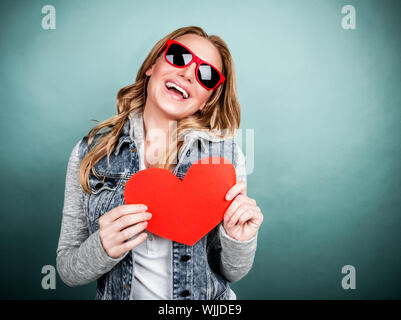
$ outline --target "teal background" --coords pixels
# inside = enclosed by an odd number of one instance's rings
[[[199,7],[185,1],[0,1],[0,54],[1,154],[0,299],[94,299],[95,283],[70,289],[58,277],[56,290],[41,289],[42,265],[56,265],[56,252],[61,222],[67,162],[72,148],[95,124],[91,119],[104,120],[114,115],[116,94],[120,88],[133,82],[136,72],[154,43],[171,31],[185,25],[199,25],[211,34],[218,34],[229,44],[235,63],[239,98],[242,108],[241,129],[254,129],[255,143],[254,171],[248,178],[248,195],[256,199],[265,217],[259,233],[258,248],[253,268],[248,275],[232,286],[240,299],[399,299],[401,295],[401,173],[401,126],[401,26],[399,1],[312,1],[281,0],[273,1],[205,1]],[[343,30],[341,7],[347,4],[355,5],[357,30]],[[43,30],[41,8],[48,3],[56,7],[56,30]],[[349,263],[356,268],[356,290],[343,290],[341,268]]]

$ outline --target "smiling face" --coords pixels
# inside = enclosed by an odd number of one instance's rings
[[[164,53],[159,56],[154,65],[146,71],[146,75],[150,77],[147,89],[148,94],[145,108],[156,108],[164,114],[168,119],[178,120],[189,116],[202,109],[208,101],[214,90],[208,90],[201,86],[198,82],[195,74],[196,66],[195,62],[184,68],[176,68],[165,61]],[[221,72],[222,70],[222,60],[218,50],[208,39],[192,34],[187,34],[174,39],[187,47],[199,57],[216,67]]]

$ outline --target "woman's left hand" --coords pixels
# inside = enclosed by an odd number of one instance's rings
[[[243,182],[239,182],[232,187],[226,194],[226,200],[229,201],[234,199],[225,213],[223,227],[228,235],[238,241],[245,241],[254,237],[263,221],[263,215],[255,200],[250,198],[246,194],[246,184]]]

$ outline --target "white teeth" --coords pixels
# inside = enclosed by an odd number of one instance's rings
[[[183,94],[183,98],[186,99],[190,96],[189,95],[186,90],[185,90],[174,83],[172,82],[166,82],[166,87],[170,88],[173,87],[179,91]]]

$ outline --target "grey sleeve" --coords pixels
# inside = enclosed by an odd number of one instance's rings
[[[79,181],[79,177],[80,163],[78,153],[79,141],[73,149],[68,162],[65,186],[64,203],[62,221],[58,247],[56,251],[57,257],[57,270],[63,282],[69,286],[75,286],[87,284],[97,279],[109,271],[120,261],[125,257],[128,252],[120,258],[115,259],[110,257],[105,251],[101,243],[98,232],[89,235],[87,220],[83,208],[83,191]]]
[[[222,247],[220,263],[220,269],[223,275],[228,281],[233,282],[237,281],[244,277],[249,272],[252,267],[255,255],[257,244],[257,233],[253,238],[246,241],[239,241],[230,237],[225,231],[222,221],[219,226],[219,233],[221,245]],[[236,170],[237,182],[244,181],[246,184],[246,173],[245,158],[240,148],[237,145],[238,159]]]

